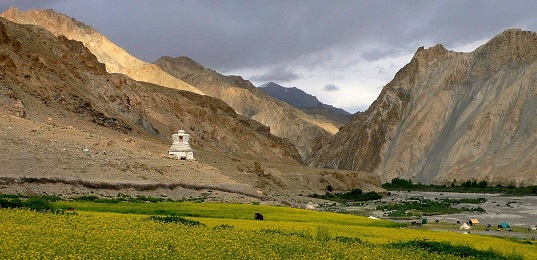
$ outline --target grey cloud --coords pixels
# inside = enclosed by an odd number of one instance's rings
[[[368,109],[368,105],[352,105],[350,106],[342,106],[341,108],[348,112],[353,114],[357,112],[363,112]]]
[[[124,0],[91,2],[76,0],[61,4],[44,1],[36,1],[35,8],[47,8],[46,3],[56,10],[89,24],[134,55],[150,62],[162,56],[188,56],[204,65],[223,72],[251,67],[262,67],[275,64],[286,64],[308,54],[319,53],[330,48],[340,46],[355,46],[376,37],[387,38],[395,31],[393,19],[409,19],[403,11],[412,7],[413,3],[353,1],[330,2],[322,1],[269,1],[265,2],[251,1],[161,1],[157,3],[141,1],[128,1]],[[427,9],[428,4],[424,3],[421,7]]]
[[[330,83],[330,84],[325,85],[322,90],[328,92],[335,92],[340,90],[340,88],[334,84]]]
[[[281,83],[290,82],[290,81],[299,79],[303,77],[300,73],[297,73],[281,67],[276,67],[261,75],[257,75],[250,77],[250,80],[258,82],[266,82],[271,81]]]
[[[381,66],[378,66],[374,69],[376,69],[377,74],[385,74],[387,71],[385,67]]]
[[[273,1],[212,1],[208,0],[192,1],[134,1],[130,0],[100,1],[75,0],[69,1],[25,1],[15,3],[26,8],[52,8],[90,25],[132,54],[150,63],[162,56],[187,56],[208,67],[224,73],[240,69],[269,67],[278,64],[289,64],[306,55],[317,53],[323,54],[330,48],[365,48],[380,42],[387,50],[375,50],[364,53],[364,59],[374,60],[402,49],[413,52],[427,42],[444,44],[448,48],[468,42],[491,37],[509,27],[530,26],[529,30],[536,30],[537,18],[533,13],[537,8],[537,1],[462,1],[456,0],[434,1],[323,1],[319,0]],[[0,5],[4,10],[13,3],[3,0]],[[317,66],[323,67],[325,56],[318,61]]]
[[[374,61],[387,57],[396,56],[401,54],[403,50],[394,48],[386,49],[375,48],[373,49],[362,53],[361,57],[368,61]]]
[[[476,1],[467,1],[458,0],[445,2],[434,11],[434,16],[429,21],[431,28],[435,28],[430,32],[430,36],[435,39],[436,43],[441,43],[449,48],[462,44],[485,38],[491,38],[506,29],[518,27],[531,27],[522,29],[537,30],[536,26],[537,18],[534,14],[537,7],[537,2],[533,1],[486,1],[482,0]]]
[[[236,73],[242,70],[257,71],[262,68],[280,67],[252,77],[252,80],[263,82],[269,81],[288,82],[293,80],[313,77],[309,71],[324,71],[327,79],[319,82],[335,82],[334,78],[346,71],[360,73],[358,63],[415,52],[419,46],[441,43],[449,49],[492,37],[508,28],[519,27],[526,30],[537,31],[537,1],[527,0],[440,0],[436,1],[420,0],[394,1],[386,0],[368,1],[282,0],[260,1],[234,0],[221,1],[207,0],[188,1],[94,0],[28,0],[14,1],[0,0],[0,9],[4,10],[15,4],[23,10],[51,8],[86,23],[138,58],[151,62],[162,56],[187,56],[204,65],[221,73]],[[385,65],[372,69],[389,79],[396,69]],[[349,58],[336,59],[342,53],[348,53]],[[359,52],[355,56],[350,50]]]

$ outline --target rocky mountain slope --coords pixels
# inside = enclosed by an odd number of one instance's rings
[[[3,12],[0,16],[13,22],[21,24],[28,24],[39,25],[57,36],[63,35],[69,39],[80,41],[95,55],[100,62],[106,64],[106,70],[111,73],[120,73],[128,76],[135,80],[147,82],[172,88],[190,91],[196,93],[203,94],[200,90],[188,84],[169,75],[156,66],[152,64],[142,61],[131,55],[123,49],[112,42],[89,26],[74,19],[58,13],[52,10],[30,10],[23,12],[13,6],[11,8]]]
[[[231,106],[238,113],[258,121],[267,126],[274,135],[287,139],[296,146],[303,159],[308,158],[313,148],[322,143],[339,130],[331,122],[307,115],[272,99],[257,89],[249,82],[239,77],[226,77],[209,70],[198,70],[198,72],[209,73],[199,77],[190,76],[186,77],[178,71],[169,71],[171,76],[155,65],[143,62],[132,56],[87,25],[61,14],[56,13],[52,10],[31,10],[22,12],[15,8],[4,11],[0,16],[17,23],[39,25],[57,35],[64,35],[68,38],[83,42],[97,57],[99,61],[105,64],[108,72],[121,73],[139,81],[154,83],[162,86],[186,90],[197,93],[204,93],[223,100]],[[217,79],[210,79],[206,77],[217,77]]]
[[[307,114],[314,116],[321,116],[331,121],[338,127],[349,122],[352,118],[354,116],[344,110],[321,102],[314,96],[294,87],[290,88],[284,87],[273,82],[268,82],[258,87],[271,96],[277,99],[285,102],[296,108],[300,109]]]
[[[332,123],[324,118],[318,118],[308,115],[286,103],[273,98],[257,88],[250,82],[238,76],[225,76],[206,68],[187,57],[162,57],[154,63],[170,74],[198,88],[208,95],[222,99],[239,113],[262,123],[270,128],[272,134],[287,139],[296,146],[303,158],[308,158],[313,148],[318,146],[338,131],[337,127]]]
[[[63,120],[64,114],[69,114],[89,120],[95,124],[111,128],[124,133],[146,133],[166,142],[170,140],[172,134],[182,127],[193,136],[193,145],[211,150],[215,150],[239,157],[264,158],[270,161],[284,161],[294,163],[300,158],[295,148],[285,140],[271,135],[268,128],[255,121],[235,113],[233,109],[219,99],[142,82],[138,82],[120,74],[109,74],[104,69],[104,65],[98,62],[94,55],[79,42],[68,39],[62,36],[58,38],[51,35],[47,31],[28,26],[21,30],[11,23],[3,20],[2,62],[4,69],[2,76],[2,99],[4,107],[27,118],[44,121],[50,117],[56,120]]]
[[[471,53],[458,53],[450,51],[439,45],[427,49],[419,48],[412,60],[396,74],[393,80],[385,86],[377,100],[363,113],[344,126],[328,145],[319,150],[314,156],[311,165],[343,169],[362,170],[380,175],[382,181],[389,181],[396,176],[424,183],[448,183],[470,179],[483,180],[498,184],[537,185],[537,71],[537,33],[514,29],[505,31]]]
[[[308,94],[301,90],[296,88],[287,88],[273,82],[268,82],[258,87],[266,93],[293,106],[298,108],[307,107],[312,107],[316,106],[320,102],[315,96]]]
[[[107,73],[103,64],[80,42],[61,36],[57,37],[40,27],[16,24],[0,18],[0,136],[0,193],[18,193],[31,195],[58,194],[70,196],[91,195],[111,196],[118,193],[136,195],[171,197],[175,198],[203,196],[225,201],[282,200],[288,203],[301,201],[298,193],[306,194],[323,191],[328,183],[338,190],[360,187],[366,190],[378,189],[378,179],[367,173],[313,169],[302,166],[296,161],[299,157],[296,149],[284,140],[270,134],[267,127],[240,115],[219,99],[133,80],[123,75]],[[187,162],[169,158],[167,152],[171,142],[171,134],[183,127],[192,137],[191,142],[197,162]]]

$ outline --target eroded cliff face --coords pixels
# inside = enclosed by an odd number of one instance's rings
[[[379,175],[383,182],[399,177],[426,183],[448,183],[470,179],[485,180],[491,183],[537,184],[537,94],[537,35],[532,32],[513,29],[505,31],[471,53],[458,53],[449,51],[440,45],[427,49],[419,48],[411,62],[398,72],[392,81],[385,86],[379,97],[366,112],[361,114],[334,136],[329,145],[325,146],[315,154],[309,164],[325,167],[368,171]]]
[[[80,41],[95,55],[100,62],[106,64],[106,70],[111,73],[121,73],[139,81],[147,82],[176,89],[185,90],[200,94],[203,94],[200,90],[166,73],[156,66],[152,64],[142,61],[131,55],[123,49],[112,42],[104,36],[96,31],[91,27],[70,17],[57,13],[52,10],[30,10],[23,12],[13,6],[11,8],[3,12],[0,16],[15,23],[37,25],[42,27],[57,36],[63,35],[69,39]]]
[[[179,57],[175,58],[167,57],[162,57],[154,63],[170,74],[200,89],[208,95],[216,97],[223,100],[232,107],[239,113],[255,120],[269,127],[271,132],[277,136],[287,139],[296,146],[303,159],[308,158],[316,145],[327,140],[338,131],[337,127],[329,121],[311,116],[287,104],[272,97],[255,87],[249,81],[245,80],[238,76],[225,76],[206,68],[192,60],[186,57]]]

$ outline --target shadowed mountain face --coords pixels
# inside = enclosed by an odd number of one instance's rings
[[[299,164],[300,157],[296,149],[286,140],[273,136],[265,125],[241,115],[221,100],[208,96],[137,81],[120,74],[109,74],[102,63],[80,42],[57,36],[38,26],[15,24],[0,17],[0,137],[1,193],[11,194],[79,196],[83,195],[106,196],[125,194],[178,198],[206,196],[211,192],[211,199],[221,201],[250,202],[254,199],[266,198],[278,202],[283,195],[289,199],[281,202],[288,205],[308,202],[301,194],[324,191],[329,183],[335,190],[347,190],[358,187],[365,190],[380,190],[378,178],[366,173],[308,168]],[[190,140],[197,161],[189,162],[170,158],[167,153],[171,143],[171,135],[179,129],[183,129],[192,136]]]
[[[52,10],[30,10],[23,12],[13,6],[11,8],[3,12],[0,16],[13,22],[21,24],[29,24],[41,26],[52,33],[57,36],[63,35],[69,39],[80,41],[97,57],[98,61],[106,65],[106,70],[111,73],[121,73],[139,81],[152,83],[176,89],[185,90],[201,94],[203,93],[196,88],[167,74],[155,65],[142,61],[131,55],[123,49],[112,42],[89,26],[65,15],[57,13]]]
[[[40,27],[14,24],[0,17],[0,64],[3,68],[0,75],[0,109],[9,114],[22,117],[35,121],[46,122],[49,117],[59,124],[71,125],[78,121],[112,129],[125,134],[137,133],[156,138],[165,143],[170,143],[171,134],[182,128],[192,135],[192,146],[210,151],[216,151],[243,158],[257,158],[274,162],[284,161],[293,164],[301,160],[296,149],[287,141],[272,135],[267,127],[255,121],[235,113],[233,109],[219,99],[190,92],[168,88],[148,83],[135,81],[121,74],[110,74],[106,72],[104,64],[98,62],[95,56],[81,43],[62,36],[57,37]]]
[[[187,57],[162,57],[154,63],[170,74],[198,88],[208,95],[222,99],[239,113],[262,123],[270,128],[272,134],[287,139],[296,146],[303,158],[308,158],[314,148],[322,144],[338,131],[337,127],[327,119],[310,116],[284,102],[275,99],[254,86],[248,81],[238,76],[225,76],[204,67]]]
[[[108,72],[121,73],[139,81],[148,82],[171,88],[206,94],[221,99],[232,107],[237,113],[260,122],[269,127],[272,134],[289,140],[298,150],[303,159],[308,158],[313,148],[323,143],[338,131],[337,127],[327,120],[310,116],[270,97],[256,88],[249,82],[239,77],[223,76],[188,59],[178,60],[168,66],[164,63],[172,58],[164,58],[155,63],[159,66],[140,61],[85,24],[51,10],[31,10],[22,12],[15,8],[11,8],[0,15],[1,16],[16,23],[38,25],[50,31],[55,35],[63,35],[70,39],[81,41],[97,58],[101,62],[105,64]]]
[[[385,86],[379,97],[369,108],[343,127],[330,143],[315,153],[310,165],[343,169],[362,170],[378,174],[382,181],[389,181],[396,176],[424,183],[446,183],[468,179],[485,180],[490,183],[536,185],[537,181],[537,94],[537,33],[513,29],[505,31],[471,53],[459,53],[448,51],[441,44],[427,49],[419,48],[411,62],[399,71],[391,82]]]
[[[287,88],[272,82],[270,82],[258,87],[262,90],[276,99],[286,102],[292,106],[301,110],[307,114],[314,116],[321,116],[333,122],[338,127],[349,122],[354,116],[342,109],[334,107],[333,106],[321,103],[316,97],[305,92],[297,88]]]
[[[285,102],[295,107],[300,108],[304,108],[313,107],[317,106],[320,102],[316,97],[306,93],[300,89],[294,88],[287,88],[273,82],[269,82],[259,87],[261,89],[265,92],[273,97]]]

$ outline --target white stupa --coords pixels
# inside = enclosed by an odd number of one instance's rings
[[[172,135],[172,138],[173,142],[170,148],[169,149],[169,155],[171,155],[175,156],[179,159],[188,160],[194,160],[193,154],[193,150],[190,146],[189,143],[190,135],[186,134],[184,130],[179,130],[178,133]]]

